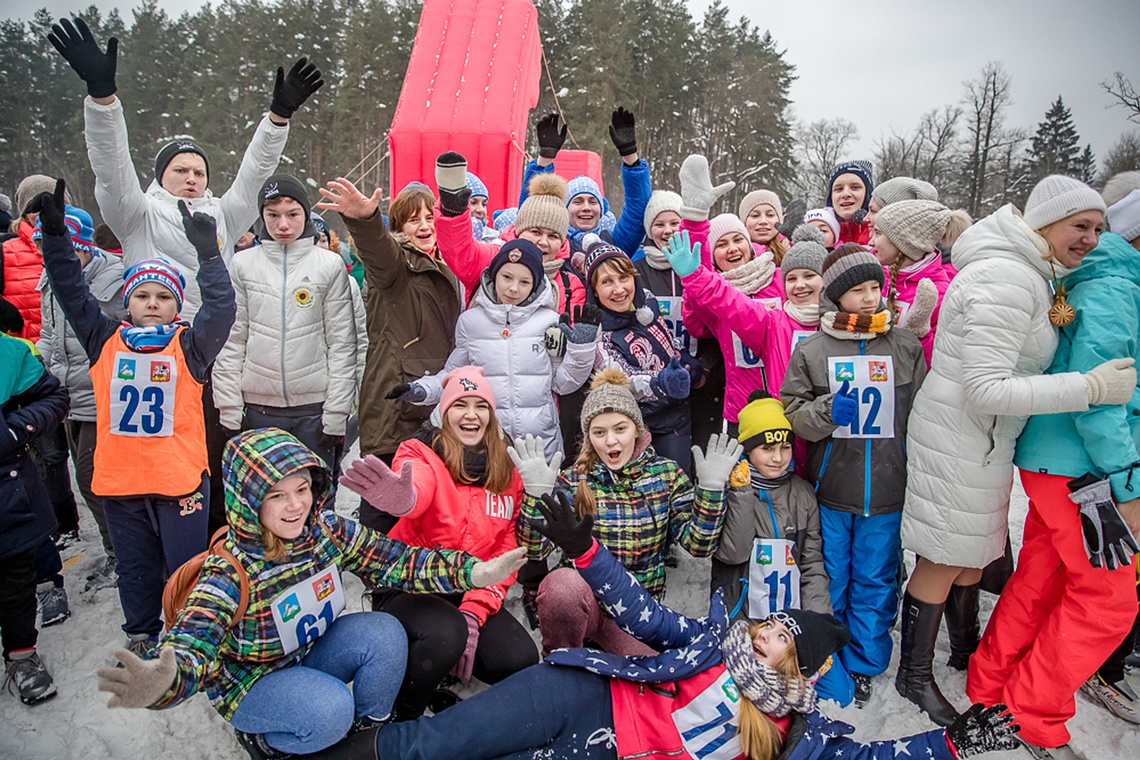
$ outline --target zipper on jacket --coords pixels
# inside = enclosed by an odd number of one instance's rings
[[[287,245],[282,245],[282,284],[281,307],[281,324],[282,330],[280,338],[280,352],[281,384],[282,396],[285,408],[289,406],[287,394],[286,373],[286,337],[287,291]]]
[[[871,483],[871,447],[872,439],[868,438],[865,441],[865,449],[864,456],[865,460],[864,485],[864,517],[870,517]],[[866,339],[862,339],[859,344],[859,355],[865,355]]]
[[[829,457],[831,452],[834,439],[829,438],[827,445],[826,445],[822,463],[815,484],[815,491],[817,494],[827,468]]]

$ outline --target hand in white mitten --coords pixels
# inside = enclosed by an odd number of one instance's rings
[[[706,221],[712,207],[720,197],[729,192],[735,187],[735,182],[729,181],[713,187],[707,158],[699,153],[687,157],[683,163],[680,172],[680,183],[682,200],[681,217],[691,221]]]
[[[1128,402],[1136,389],[1137,375],[1133,358],[1120,358],[1107,361],[1083,374],[1088,387],[1089,405],[1120,405]]]
[[[528,434],[522,439],[516,442],[517,446],[510,446],[507,450],[522,479],[526,493],[537,498],[553,490],[563,457],[562,452],[555,452],[548,465],[545,456],[543,438]]]
[[[158,659],[144,660],[126,649],[115,650],[114,656],[122,663],[122,667],[100,668],[95,672],[99,679],[98,690],[113,694],[107,702],[107,707],[144,708],[151,706],[166,694],[175,680],[177,669],[174,648],[167,646],[162,649]]]
[[[483,588],[503,581],[519,570],[526,561],[526,547],[519,547],[502,554],[487,561],[481,561],[476,564],[471,573],[471,581],[473,586],[477,588]]]
[[[918,285],[914,300],[910,308],[898,326],[911,332],[920,339],[926,336],[930,331],[932,326],[931,321],[934,311],[938,304],[938,293],[937,288],[929,278],[923,278]]]
[[[692,447],[694,470],[698,485],[704,489],[716,492],[724,489],[733,470],[739,461],[744,449],[735,437],[725,434],[720,435],[712,434],[706,450],[703,454],[697,446]]]

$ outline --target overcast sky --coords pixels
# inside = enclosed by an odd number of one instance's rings
[[[790,90],[796,116],[809,121],[842,116],[860,127],[860,140],[851,153],[868,157],[876,139],[892,130],[912,131],[923,113],[961,100],[964,81],[974,77],[989,60],[1001,60],[1011,77],[1014,103],[1009,114],[1009,125],[1034,129],[1055,97],[1062,95],[1083,141],[1091,144],[1099,160],[1122,133],[1140,127],[1127,121],[1124,108],[1108,108],[1111,102],[1098,84],[1120,69],[1140,88],[1140,0],[862,0],[725,0],[734,19],[744,15],[772,34],[799,77]],[[103,9],[136,7],[134,0],[0,0],[0,16],[29,18],[34,8],[43,6],[58,14],[95,4]],[[160,5],[173,15],[202,6],[202,0],[162,0]],[[694,15],[700,17],[711,0],[687,0]]]

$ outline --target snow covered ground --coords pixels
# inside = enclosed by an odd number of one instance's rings
[[[41,631],[38,648],[58,684],[58,697],[29,709],[8,693],[0,697],[0,757],[33,760],[120,758],[162,758],[166,760],[240,759],[246,757],[234,738],[233,732],[200,695],[180,706],[164,711],[106,709],[106,695],[97,691],[95,672],[123,642],[122,620],[115,588],[83,595],[84,578],[103,561],[96,525],[83,507],[82,541],[63,552],[73,615],[68,621]],[[885,675],[875,678],[873,698],[863,710],[824,703],[824,712],[857,726],[857,738],[865,740],[893,738],[930,729],[934,726],[913,706],[895,693],[892,680],[897,660],[898,634],[895,630],[895,661]],[[1074,745],[1092,760],[1140,759],[1140,730],[1077,694],[1077,716],[1069,723]],[[689,615],[702,615],[707,609],[708,560],[697,560],[681,553],[680,566],[669,573],[667,603]],[[948,650],[944,631],[939,641],[935,673],[944,693],[961,709],[969,705],[964,695],[965,676],[944,666]],[[1014,548],[1019,547],[1027,504],[1023,491],[1016,485],[1011,512]],[[350,610],[360,609],[362,585],[354,576],[346,576]],[[339,513],[351,514],[359,499],[342,490],[337,506]],[[1029,754],[1021,750],[987,755],[995,760],[1028,760]],[[521,618],[521,602],[513,589],[507,605]],[[988,617],[995,599],[983,593],[983,618]]]

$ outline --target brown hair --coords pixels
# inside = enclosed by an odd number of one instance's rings
[[[285,541],[275,534],[263,525],[260,525],[261,537],[264,546],[263,553],[263,558],[269,562],[276,562],[283,558],[285,553]]]
[[[908,259],[900,251],[894,262],[891,263],[888,268],[888,276],[890,280],[887,301],[888,310],[893,314],[895,306],[895,302],[898,292],[897,280],[904,263]]]
[[[389,209],[389,229],[393,232],[401,232],[408,221],[423,209],[434,211],[436,201],[434,196],[427,188],[414,187],[403,190],[392,199]]]
[[[490,414],[487,426],[484,432],[483,441],[487,462],[485,481],[483,487],[487,490],[497,494],[505,494],[513,481],[514,465],[507,452],[507,446],[493,408],[488,410]],[[476,485],[476,479],[467,473],[464,463],[464,455],[465,447],[447,422],[447,416],[444,412],[438,439],[442,452],[441,458],[453,480],[464,485]]]
[[[576,514],[580,519],[587,515],[596,515],[597,507],[596,498],[588,484],[589,473],[599,459],[593,445],[589,442],[587,433],[582,443],[581,450],[575,462],[574,468],[577,474],[577,481],[574,498],[574,503]]]
[[[775,760],[781,753],[784,742],[774,721],[746,698],[742,698],[740,705],[738,731],[745,756],[750,760]],[[799,670],[797,651],[793,640],[772,666],[777,673],[789,682],[800,682],[796,685],[802,691],[804,678]],[[768,624],[765,622],[750,624],[748,631],[750,640],[759,627]]]

